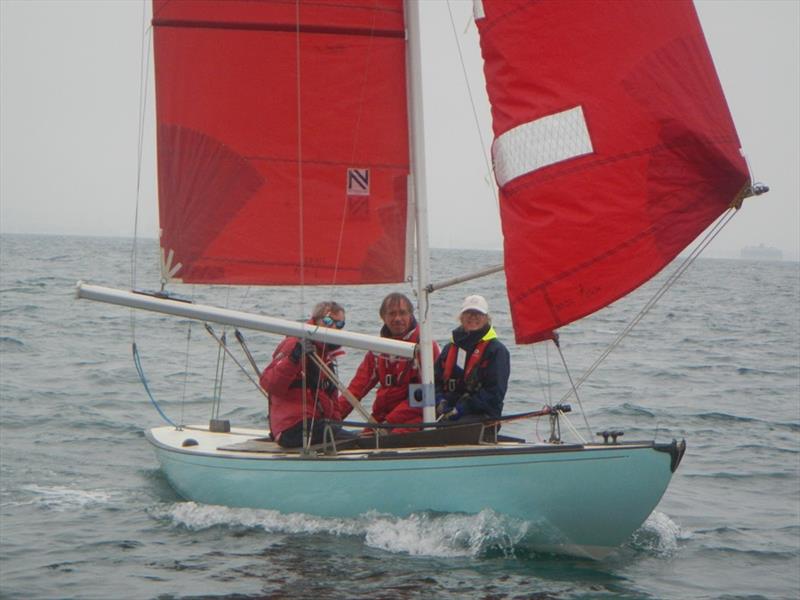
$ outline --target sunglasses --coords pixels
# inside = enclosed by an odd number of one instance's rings
[[[343,329],[345,326],[345,320],[335,320],[327,314],[319,320],[327,327],[331,327],[335,325],[336,329]]]

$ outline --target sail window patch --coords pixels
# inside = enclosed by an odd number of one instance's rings
[[[348,168],[347,175],[347,195],[365,196],[369,196],[369,169]]]
[[[493,144],[493,158],[496,179],[500,187],[514,179],[542,168],[572,158],[592,153],[593,149],[582,107],[578,106],[571,109],[543,117],[517,126],[498,137]]]

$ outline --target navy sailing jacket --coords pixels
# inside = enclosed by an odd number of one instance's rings
[[[473,415],[489,418],[497,418],[501,416],[510,373],[510,355],[508,349],[499,341],[493,328],[489,324],[480,330],[469,333],[459,327],[452,332],[452,341],[445,346],[436,361],[434,370],[437,402],[446,401],[448,409],[458,408],[460,416]],[[460,348],[464,351],[463,360],[457,360],[457,353]]]

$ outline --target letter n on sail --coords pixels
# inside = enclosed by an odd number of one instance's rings
[[[347,168],[347,210],[349,218],[357,220],[362,219],[366,220],[369,216],[370,174],[369,168]]]

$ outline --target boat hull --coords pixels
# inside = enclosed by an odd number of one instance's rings
[[[660,500],[677,465],[669,446],[650,443],[561,446],[546,444],[473,445],[462,449],[412,449],[380,451],[344,451],[332,456],[305,456],[281,452],[261,453],[218,450],[243,439],[241,433],[213,433],[199,429],[181,430],[164,427],[147,431],[168,481],[182,497],[200,503],[337,517],[352,517],[371,511],[401,516],[424,511],[476,513],[488,508],[503,515],[529,522],[536,533],[534,543],[537,549],[600,558],[617,548],[644,522]]]

